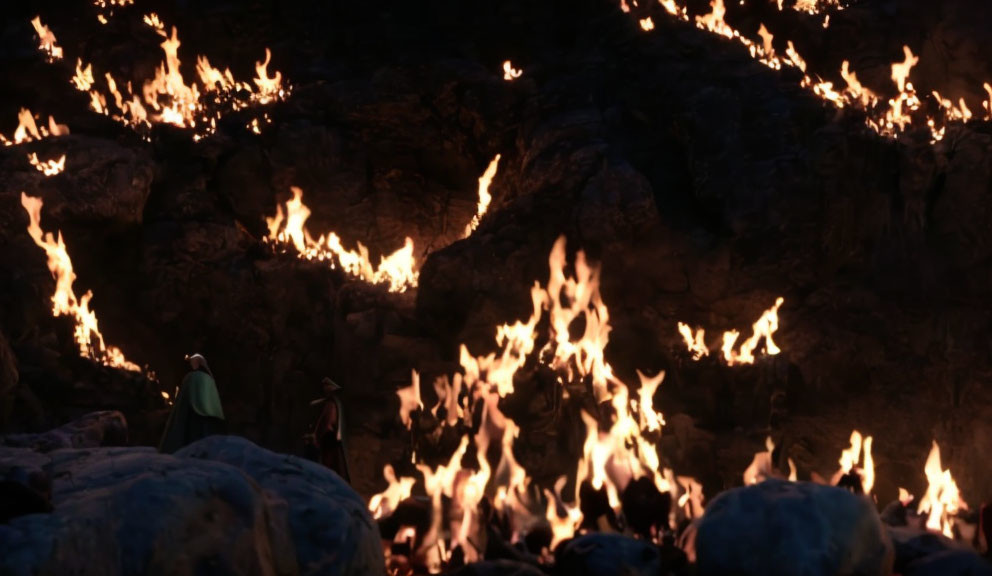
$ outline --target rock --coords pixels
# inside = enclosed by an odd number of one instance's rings
[[[367,510],[364,500],[334,472],[314,462],[265,450],[242,438],[231,436],[214,436],[199,441],[179,451],[176,456],[225,463],[241,470],[259,484],[266,495],[268,505],[288,522],[288,533],[295,547],[296,557],[302,574],[372,574],[384,571],[378,528]]]
[[[581,576],[644,576],[670,573],[668,567],[663,566],[659,549],[647,542],[633,539],[616,534],[598,533],[591,533],[568,542],[558,556],[555,569],[558,574]]]
[[[887,575],[892,573],[893,555],[892,546],[870,502],[842,489],[814,484],[769,480],[759,484],[724,492],[711,502],[699,524],[695,543],[698,573],[702,576],[727,574],[768,576],[802,574],[813,576],[866,575]]]
[[[894,571],[905,576],[932,576],[981,575],[992,574],[992,567],[987,560],[980,557],[970,548],[963,544],[949,539],[940,534],[912,528],[896,527],[887,529],[895,551]]]
[[[498,560],[494,561],[486,561],[470,564],[446,573],[451,576],[542,576],[544,573],[540,569],[528,564],[504,560]]]
[[[0,429],[3,429],[7,424],[14,401],[14,396],[19,379],[19,375],[17,367],[17,361],[13,351],[12,351],[5,335],[0,331]]]
[[[19,449],[0,448],[0,464],[11,461],[32,462],[49,471],[52,480],[52,513],[19,516],[0,528],[0,573],[19,575],[39,573],[160,574],[366,574],[383,572],[382,558],[374,526],[359,497],[331,472],[297,458],[268,452],[238,437],[213,437],[185,448],[186,457],[160,454],[150,448],[61,449],[43,455]]]
[[[44,453],[63,448],[91,448],[126,445],[128,438],[128,426],[123,414],[117,411],[103,411],[88,414],[56,429],[40,434],[14,434],[0,437],[0,445],[14,447],[30,448],[35,451]]]

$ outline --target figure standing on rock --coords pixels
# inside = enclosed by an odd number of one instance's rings
[[[159,451],[165,453],[173,453],[185,446],[200,439],[213,435],[226,433],[226,423],[215,381],[205,358],[200,353],[185,357],[191,367],[191,371],[184,377],[159,446]]]
[[[324,397],[311,402],[311,406],[323,404],[321,412],[313,428],[310,441],[316,449],[315,459],[327,467],[335,471],[341,478],[350,484],[350,479],[344,442],[343,407],[337,393],[342,388],[331,379],[325,377],[322,382]]]

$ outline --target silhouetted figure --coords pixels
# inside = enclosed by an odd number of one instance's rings
[[[185,357],[192,369],[184,378],[181,385],[159,446],[159,451],[165,453],[173,453],[185,446],[202,438],[226,432],[226,424],[215,381],[204,357],[199,354]]]
[[[324,378],[322,382],[325,397],[310,403],[314,405],[324,404],[322,410],[314,426],[313,433],[313,441],[317,448],[320,463],[335,471],[341,478],[350,484],[350,479],[344,441],[344,428],[343,407],[337,393],[342,388],[329,378]]]

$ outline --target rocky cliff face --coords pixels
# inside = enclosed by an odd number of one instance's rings
[[[898,484],[918,492],[930,439],[937,438],[964,494],[978,502],[992,489],[982,453],[988,438],[989,249],[992,137],[984,121],[953,127],[938,145],[911,136],[893,142],[866,131],[856,112],[835,113],[797,86],[792,71],[775,72],[755,63],[740,47],[654,13],[656,30],[647,35],[612,2],[407,3],[227,2],[146,3],[181,31],[184,67],[200,52],[246,76],[265,46],[294,89],[292,98],[269,109],[272,123],[254,136],[235,115],[211,138],[194,144],[187,132],[159,126],[147,141],[87,109],[87,97],[66,85],[76,55],[137,78],[158,62],[158,39],[123,14],[102,27],[84,5],[37,4],[69,55],[63,64],[47,65],[35,51],[26,9],[11,8],[0,39],[11,90],[0,98],[4,134],[21,105],[70,125],[73,135],[0,149],[0,307],[0,420],[11,430],[41,430],[93,409],[122,409],[132,424],[131,441],[154,444],[168,410],[159,393],[173,390],[183,371],[182,354],[200,351],[210,359],[233,430],[269,447],[296,450],[325,374],[344,385],[357,489],[366,495],[380,489],[379,471],[403,451],[394,392],[414,367],[430,377],[456,369],[458,343],[486,351],[496,326],[529,313],[528,286],[547,277],[547,253],[558,234],[602,263],[603,293],[614,326],[607,354],[620,375],[634,382],[634,369],[668,371],[655,403],[670,417],[665,453],[679,471],[702,479],[709,494],[734,483],[771,428],[803,471],[831,471],[852,427],[874,435],[879,492],[893,497]],[[884,94],[903,43],[918,47],[917,89],[965,97],[977,113],[992,59],[979,38],[988,15],[977,2],[862,2],[832,17],[832,24],[768,7],[730,8],[742,30],[774,22],[818,70],[837,70],[840,58],[852,59],[864,82]],[[376,255],[391,252],[412,236],[421,273],[418,290],[399,296],[350,280],[342,271],[276,254],[261,242],[267,217],[293,185],[304,188],[314,231],[335,230],[349,246],[360,240]],[[158,373],[158,384],[77,358],[68,322],[50,317],[51,280],[18,202],[22,191],[44,198],[46,229],[61,229],[78,274],[78,291],[90,290],[107,339]],[[777,361],[748,369],[687,360],[675,325],[679,320],[721,330],[748,325],[780,295],[784,296]],[[535,477],[552,478],[562,471],[547,447],[573,463],[564,435],[545,427],[538,407],[507,412],[524,426],[518,450]],[[470,239],[459,239],[475,208],[477,178],[495,154],[502,154],[490,211]],[[47,179],[26,163],[26,153],[67,156],[65,173]],[[518,81],[503,82],[499,64],[508,58],[525,70]],[[261,538],[262,517],[253,516],[239,540]],[[772,394],[782,403],[770,420]]]

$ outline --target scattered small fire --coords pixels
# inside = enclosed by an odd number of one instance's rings
[[[11,140],[0,134],[0,142],[6,146],[10,146],[23,143],[41,140],[49,137],[55,137],[69,134],[69,128],[65,125],[56,123],[52,116],[48,116],[48,126],[42,125],[38,126],[34,117],[29,109],[23,108],[19,111],[18,118],[18,125]]]
[[[37,154],[33,152],[27,155],[29,163],[46,176],[53,176],[59,174],[64,171],[66,157],[65,153],[58,158],[44,161],[39,160]]]
[[[650,31],[654,29],[654,25],[653,21],[650,16],[645,18],[644,18],[639,21],[641,28],[646,31]]]
[[[756,361],[754,353],[763,340],[764,344],[763,353],[770,356],[780,354],[780,349],[773,340],[773,335],[778,329],[778,311],[785,299],[779,296],[773,306],[764,312],[752,326],[752,336],[741,343],[738,349],[734,349],[741,332],[735,330],[725,331],[722,338],[721,354],[724,361],[730,366],[741,364],[752,364]],[[686,324],[680,322],[677,327],[693,359],[697,360],[709,355],[709,349],[705,343],[705,330],[699,327],[694,334],[691,327]]]
[[[41,211],[43,204],[42,199],[21,193],[21,204],[28,214],[30,221],[28,232],[36,244],[46,252],[48,259],[48,267],[56,281],[56,291],[52,298],[54,316],[67,315],[73,317],[75,324],[74,336],[81,355],[107,366],[141,373],[142,368],[126,359],[122,351],[118,347],[107,346],[99,329],[95,312],[89,309],[89,303],[93,296],[92,291],[87,291],[81,298],[77,298],[72,287],[75,280],[72,264],[60,232],[56,238],[52,233],[44,233],[40,226]]]
[[[934,441],[925,465],[925,474],[929,485],[918,506],[918,513],[927,514],[926,526],[930,530],[940,532],[949,538],[954,538],[954,515],[960,510],[968,510],[968,505],[961,497],[957,486],[950,471],[942,468],[939,446]]]
[[[488,210],[492,197],[489,192],[489,188],[496,173],[501,155],[497,154],[490,163],[483,175],[479,178],[478,195],[479,196],[478,203],[477,212],[470,223],[466,227],[464,237],[469,237],[473,231],[477,228],[482,218]]]
[[[956,102],[933,91],[937,116],[926,110],[908,78],[911,70],[918,62],[908,46],[904,48],[904,60],[892,65],[892,78],[898,91],[895,97],[883,100],[857,80],[856,74],[850,70],[848,61],[844,61],[840,74],[847,85],[842,89],[814,74],[807,73],[807,65],[790,39],[784,56],[777,55],[772,42],[774,37],[764,24],[760,24],[757,40],[749,39],[725,20],[726,8],[723,0],[710,0],[710,13],[696,16],[694,20],[697,27],[740,43],[747,49],[752,57],[772,69],[779,70],[784,65],[798,69],[803,74],[800,85],[839,109],[848,107],[862,110],[866,115],[865,123],[868,128],[885,137],[897,138],[911,126],[923,126],[930,131],[932,144],[943,138],[950,123],[963,123],[973,118],[973,114],[961,97]],[[814,15],[830,10],[842,10],[846,5],[839,0],[798,0],[791,5],[795,10]],[[675,0],[658,0],[668,14],[680,20],[689,21],[688,11]],[[988,119],[992,120],[992,85],[986,82],[983,86],[990,96],[983,104]],[[829,27],[831,15],[825,14],[822,27]],[[642,28],[649,30],[653,28],[653,22],[646,26],[646,19],[640,21]],[[778,8],[784,10],[784,1],[778,0]]]
[[[104,24],[108,24],[108,16],[112,17],[114,13],[114,8],[129,6],[134,4],[134,0],[93,0],[93,4],[98,10],[97,18],[100,23]]]
[[[46,26],[42,24],[40,16],[36,16],[31,22],[39,38],[39,49],[46,54],[49,61],[61,60],[63,56],[63,49],[57,44],[57,40],[53,32]]]
[[[144,23],[163,39],[161,45],[165,58],[156,69],[154,77],[147,80],[136,90],[130,82],[120,83],[108,72],[98,81],[91,64],[78,59],[72,82],[76,89],[89,94],[91,109],[135,129],[146,128],[159,122],[193,130],[194,141],[216,132],[217,121],[228,111],[240,111],[255,105],[267,105],[288,97],[289,88],[283,85],[281,72],[268,72],[272,54],[266,47],[264,60],[255,63],[256,77],[250,82],[236,80],[229,69],[220,70],[213,67],[205,56],[198,56],[196,66],[198,81],[186,82],[181,73],[178,51],[181,44],[175,27],[168,33],[165,25],[157,14],[151,13],[143,16]],[[56,46],[54,35],[36,18],[33,22],[41,40],[40,48],[53,59],[61,58],[62,50]],[[96,1],[95,6],[102,9],[130,5],[132,0]],[[247,124],[254,133],[260,133],[260,123],[257,118]],[[99,17],[106,22],[102,12]]]
[[[504,80],[508,81],[512,81],[520,77],[523,73],[522,69],[517,69],[512,66],[511,61],[507,60],[503,63]]]
[[[287,201],[284,208],[278,204],[275,217],[266,218],[269,233],[266,240],[277,246],[293,246],[301,259],[329,262],[333,268],[338,265],[349,274],[372,284],[387,284],[390,292],[402,292],[417,286],[418,274],[415,270],[414,249],[412,238],[407,237],[404,246],[388,256],[383,256],[377,267],[372,265],[367,247],[359,242],[355,251],[343,248],[339,237],[332,231],[315,240],[304,226],[310,215],[310,210],[302,201],[303,191],[297,187],[290,187],[294,197]]]

